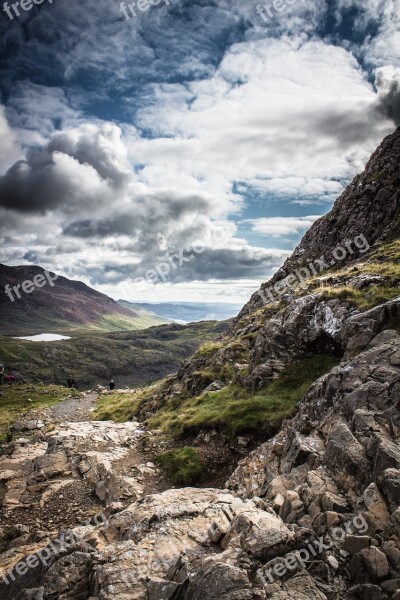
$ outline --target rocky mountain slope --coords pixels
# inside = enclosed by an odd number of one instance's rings
[[[315,224],[283,269],[251,299],[227,333],[217,342],[202,347],[178,372],[148,394],[138,411],[139,416],[196,445],[196,438],[215,433],[233,443],[243,444],[243,436],[264,436],[263,443],[240,462],[223,489],[172,489],[145,496],[140,495],[122,510],[103,501],[107,521],[97,525],[87,523],[70,531],[69,542],[55,552],[48,540],[35,538],[35,531],[23,531],[0,558],[4,575],[12,568],[0,588],[1,598],[17,600],[95,600],[400,600],[400,234],[398,226],[400,211],[400,129],[384,141],[362,175],[356,178],[328,215]],[[66,445],[57,433],[48,444],[39,465],[54,465],[55,448]],[[360,241],[340,259],[336,248],[356,239]],[[8,494],[13,477],[13,450],[3,494]],[[43,469],[43,479],[51,484],[57,474]],[[282,281],[281,287],[273,288],[278,298],[271,300],[265,291]],[[101,486],[105,499],[111,485],[105,476]],[[288,277],[307,264],[309,271],[291,278],[288,286]],[[27,474],[34,468],[26,464]],[[316,272],[309,266],[313,260]]]
[[[99,331],[113,331],[139,329],[168,322],[168,321],[139,308],[136,313],[121,306],[111,298],[93,289],[81,282],[71,280],[53,273],[48,273],[38,266],[23,266],[11,267],[0,264],[0,335],[31,335],[44,332],[63,332],[78,331],[84,328]],[[25,291],[23,286],[25,281]]]

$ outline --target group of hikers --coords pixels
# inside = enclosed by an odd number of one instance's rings
[[[3,383],[6,385],[12,386],[16,381],[16,377],[12,374],[11,369],[7,375],[4,375],[4,366],[0,363],[0,387]],[[76,382],[72,377],[68,377],[67,382],[67,388],[76,388]],[[112,378],[109,383],[109,388],[111,391],[115,389],[115,383]],[[19,380],[19,383],[26,383],[26,380]]]

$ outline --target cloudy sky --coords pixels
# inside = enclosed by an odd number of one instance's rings
[[[47,0],[18,15],[0,11],[1,74],[0,119],[0,261],[10,265],[34,263],[81,280],[114,297],[142,301],[179,300],[241,302],[276,270],[317,217],[326,213],[351,178],[363,169],[365,162],[382,138],[400,124],[400,0],[282,0],[280,13],[266,0],[163,0],[143,11],[132,4],[135,16],[126,8],[127,20],[118,0]]]

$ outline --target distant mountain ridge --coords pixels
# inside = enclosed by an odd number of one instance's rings
[[[216,320],[220,321],[230,319],[236,316],[242,307],[242,304],[224,303],[206,303],[184,302],[143,303],[132,303],[122,300],[117,300],[121,306],[135,310],[139,308],[144,309],[169,320],[180,322],[196,322],[206,320]]]
[[[72,280],[50,273],[50,279],[46,279],[46,272],[42,267],[30,265],[12,267],[0,264],[0,334],[7,335],[35,334],[45,332],[66,332],[85,327],[91,329],[101,331],[134,330],[164,323],[167,321],[140,308],[134,312],[125,308],[109,297],[91,288],[82,282]],[[42,288],[33,284],[25,286],[29,293],[22,289],[22,282],[35,282],[42,282]]]

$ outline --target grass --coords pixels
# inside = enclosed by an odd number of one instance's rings
[[[307,293],[322,293],[322,299],[327,300],[336,298],[352,303],[359,311],[365,311],[395,298],[400,295],[400,240],[395,240],[383,244],[373,251],[365,261],[341,268],[335,268],[325,271],[324,278],[328,275],[342,280],[342,282],[332,286],[321,285],[321,279],[316,277],[309,280],[310,289]],[[356,290],[345,283],[348,279],[359,275],[382,276],[386,279],[378,284],[372,285],[361,290]]]
[[[189,485],[197,482],[203,471],[203,465],[198,452],[195,448],[187,446],[182,448],[167,451],[155,457],[155,463],[164,469],[174,484],[179,485]]]
[[[222,342],[206,342],[198,349],[193,358],[202,357],[206,358],[210,358],[216,354],[218,350],[222,348],[223,346]]]
[[[51,406],[68,398],[72,391],[67,388],[53,385],[48,386],[38,385],[33,386],[29,385],[15,385],[10,387],[2,385],[0,389],[1,393],[0,400],[0,443],[10,441],[10,426],[23,414],[30,410]]]
[[[160,325],[164,323],[168,323],[168,320],[148,312],[142,309],[136,311],[136,316],[123,315],[116,313],[107,314],[100,317],[96,320],[80,326],[69,326],[65,331],[72,333],[76,330],[78,333],[103,332],[132,331],[144,329],[155,326]]]
[[[317,355],[292,364],[274,381],[260,391],[252,393],[237,385],[228,385],[218,392],[211,392],[198,397],[193,397],[182,401],[178,407],[175,400],[161,410],[148,421],[151,427],[160,428],[165,432],[179,438],[197,434],[202,429],[216,429],[232,436],[244,433],[259,435],[272,435],[280,425],[283,420],[294,413],[296,406],[312,383],[319,377],[329,371],[338,364],[339,358],[328,355]]]
[[[132,420],[137,412],[141,403],[151,392],[153,388],[150,388],[142,390],[136,390],[132,392],[123,393],[115,392],[99,396],[93,416],[94,420],[104,421],[111,420],[117,422],[126,422]]]
[[[12,370],[15,375],[35,383],[52,383],[64,385],[69,375],[75,378],[79,389],[86,389],[99,383],[106,386],[111,378],[115,379],[117,387],[142,385],[158,380],[179,369],[181,362],[189,356],[205,341],[211,341],[220,335],[220,323],[212,322],[204,322],[187,325],[165,325],[137,331],[102,334],[96,333],[74,336],[70,339],[59,342],[32,342],[5,337],[0,338],[1,353],[0,362],[8,369]]]
[[[363,312],[400,296],[400,291],[399,287],[386,287],[374,285],[362,290],[356,290],[347,286],[327,288],[322,288],[322,300],[327,300],[335,298],[351,303],[359,310]]]

